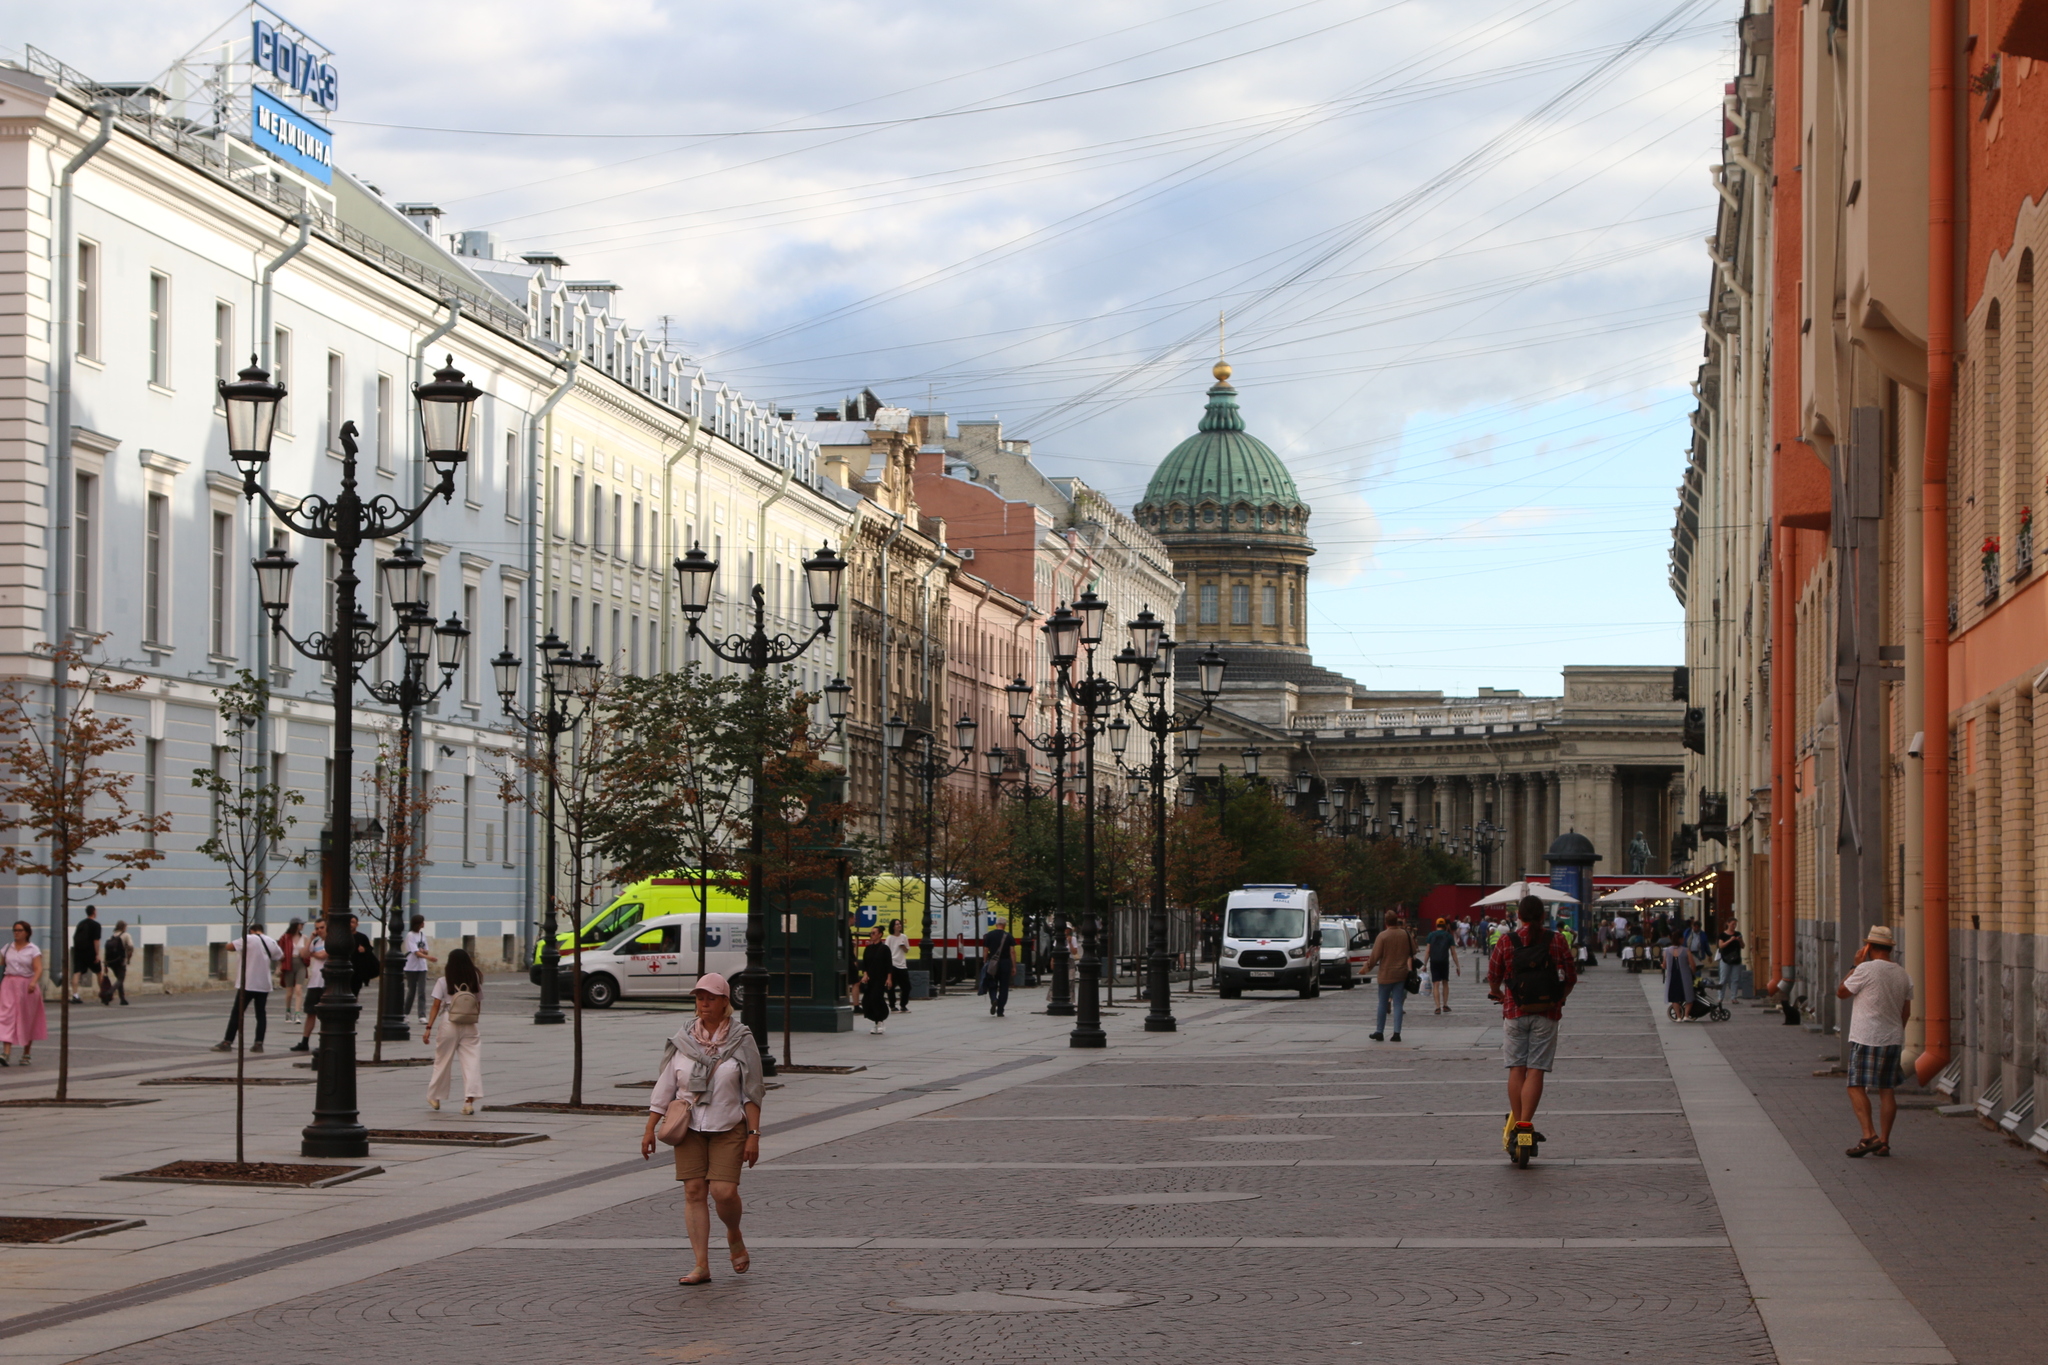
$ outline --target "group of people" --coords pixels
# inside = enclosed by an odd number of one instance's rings
[[[874,926],[859,954],[858,969],[850,985],[851,1005],[860,1016],[870,1022],[872,1035],[884,1034],[891,1013],[909,1013],[910,977],[908,966],[909,938],[904,934],[901,920],[890,920],[886,932],[880,923]],[[983,935],[981,965],[977,973],[977,994],[988,998],[990,1015],[1004,1018],[1015,972],[1014,951],[1017,941],[1007,927],[996,926]]]

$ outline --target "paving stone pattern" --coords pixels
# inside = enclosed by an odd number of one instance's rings
[[[1716,1043],[1858,1237],[1964,1365],[2033,1365],[2048,1356],[2048,1196],[2042,1185],[2048,1165],[1972,1117],[1944,1119],[1927,1108],[1902,1108],[1893,1134],[1893,1157],[1849,1160],[1843,1152],[1859,1135],[1840,1077],[1814,1077],[1835,1040],[1781,1024],[1778,1014],[1743,1010],[1728,1024],[1714,1026]]]
[[[584,1360],[790,1360],[852,1365],[971,1359],[981,1365],[1108,1358],[1234,1363],[1257,1357],[1379,1361],[1668,1360],[1769,1361],[1774,1358],[1731,1251],[1724,1246],[1616,1250],[1200,1248],[758,1250],[752,1274],[735,1278],[716,1253],[712,1286],[678,1288],[686,1251],[574,1245],[574,1240],[682,1237],[680,1187],[516,1238],[94,1357],[99,1362],[212,1365],[219,1360],[490,1358],[497,1365]],[[1497,1154],[1503,1080],[1496,1059],[1466,1050],[1487,1024],[1478,1013],[1408,1019],[1404,1046],[1358,1046],[1371,995],[1337,992],[1258,1019],[1322,1036],[1311,1058],[1290,1045],[1270,1056],[1106,1055],[1045,1085],[1026,1085],[809,1150],[746,1175],[747,1229],[754,1238],[1357,1236],[1720,1238],[1724,1232],[1682,1118],[1660,1115],[1568,1116],[1576,1108],[1677,1108],[1635,978],[1594,973],[1571,1011],[1617,1055],[1566,1063],[1558,1079],[1631,1078],[1625,1086],[1556,1086],[1542,1127],[1556,1156],[1662,1158],[1671,1165],[1510,1168]],[[1380,1098],[1342,1103],[1347,1118],[1299,1118],[1303,1082],[1323,1079],[1301,1062],[1334,1072],[1375,1068],[1412,1086],[1347,1088]],[[1127,1169],[872,1169],[871,1164],[1018,1161],[1202,1163]],[[1118,1193],[1239,1192],[1257,1199],[1124,1206],[1079,1201]],[[1271,1165],[1301,1159],[1480,1159],[1469,1166],[1364,1168]],[[987,1312],[991,1291],[1123,1295]],[[1195,1137],[1276,1134],[1321,1142],[1195,1143]],[[1371,1117],[1428,1109],[1480,1112],[1476,1118]]]

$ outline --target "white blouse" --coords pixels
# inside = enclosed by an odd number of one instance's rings
[[[705,1099],[692,1107],[689,1124],[690,1129],[713,1132],[724,1132],[743,1122],[745,1118],[741,1089],[741,1068],[738,1060],[729,1058],[714,1069]],[[665,1113],[669,1103],[687,1093],[685,1087],[694,1063],[686,1054],[678,1049],[669,1069],[658,1078],[650,1101],[650,1110],[657,1114]]]
[[[32,979],[35,974],[37,959],[42,956],[42,950],[32,943],[19,948],[10,943],[4,948],[4,975]]]

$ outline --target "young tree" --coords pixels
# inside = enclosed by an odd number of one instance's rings
[[[379,734],[376,760],[361,776],[382,835],[358,845],[353,860],[363,900],[375,907],[382,921],[387,945],[401,941],[408,890],[430,843],[433,808],[445,803],[444,788],[423,783],[412,765],[411,727],[395,721]],[[404,989],[389,970],[379,973],[377,1020],[380,1024],[386,1013],[386,992]],[[382,1027],[374,1028],[373,1060],[381,1061]]]
[[[610,798],[595,815],[592,838],[621,881],[688,872],[698,886],[697,975],[704,974],[709,895],[714,885],[731,890],[741,883],[734,832],[746,821],[750,756],[738,741],[750,728],[730,724],[736,709],[749,704],[749,693],[739,676],[717,677],[694,662],[679,672],[618,679],[610,705],[610,722],[631,728],[637,741],[617,748],[604,782]]]
[[[126,888],[134,873],[158,862],[164,855],[150,844],[170,828],[170,816],[136,812],[127,799],[135,775],[112,768],[107,760],[133,746],[131,724],[98,708],[99,697],[130,694],[144,685],[140,676],[116,685],[102,666],[87,660],[80,648],[66,643],[40,652],[54,664],[55,688],[67,704],[57,708],[50,684],[14,680],[0,686],[0,833],[16,836],[0,848],[0,874],[50,878],[55,885],[55,953],[62,958],[68,943],[71,892],[80,886],[96,899]],[[61,982],[59,1062],[56,1099],[68,1100],[69,971]]]
[[[269,707],[268,683],[243,669],[236,682],[220,692],[217,702],[226,741],[217,766],[194,769],[192,784],[209,795],[213,815],[211,833],[197,850],[224,868],[231,904],[239,920],[241,952],[246,956],[254,911],[274,881],[289,866],[304,866],[305,856],[283,857],[280,848],[296,821],[289,809],[303,803],[302,794],[271,781],[267,756],[257,745],[259,721]],[[235,1137],[237,1163],[245,1162],[244,1095],[247,1029],[237,1026]],[[238,965],[234,1007],[238,1021],[245,1006],[247,965],[241,961]]]

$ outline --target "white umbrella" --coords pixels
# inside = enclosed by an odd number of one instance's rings
[[[1526,896],[1534,896],[1541,901],[1549,903],[1578,904],[1574,898],[1545,884],[1522,881],[1517,881],[1504,887],[1499,891],[1475,901],[1474,905],[1479,906],[1516,903]]]
[[[1691,900],[1700,899],[1697,895],[1651,881],[1643,880],[1607,893],[1598,899],[1597,904],[1631,904],[1644,901],[1675,900]]]

